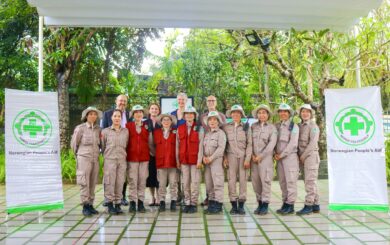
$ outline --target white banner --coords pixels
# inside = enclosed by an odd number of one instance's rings
[[[60,159],[59,134],[58,105],[57,93],[53,92],[34,92],[5,89],[5,140],[6,162],[6,191],[7,213],[17,213],[30,211],[58,209],[63,208],[63,198],[62,181]]]
[[[332,210],[369,210],[388,211],[388,203],[385,160],[384,133],[382,119],[382,112],[380,87],[367,87],[358,89],[325,89],[326,115],[327,146],[329,181],[329,209]]]

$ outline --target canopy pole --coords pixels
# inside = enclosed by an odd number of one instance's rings
[[[360,88],[361,86],[361,72],[360,74],[361,68],[361,64],[360,57],[358,57],[358,59],[356,61],[356,82],[357,88]],[[354,28],[354,35],[357,39],[359,32],[357,25],[355,25]],[[356,55],[359,55],[359,49],[360,48],[356,47]]]
[[[44,20],[43,16],[39,16],[39,52],[38,56],[39,60],[38,61],[38,90],[39,92],[43,92],[43,24]]]

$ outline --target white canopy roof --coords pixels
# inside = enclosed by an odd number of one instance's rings
[[[328,28],[335,31],[345,31],[358,22],[359,18],[365,16],[372,10],[380,6],[382,0],[27,0],[31,5],[37,7],[39,15],[45,16],[45,24],[51,26],[115,27],[124,26],[143,28],[162,28],[166,27],[183,28],[212,28],[235,29],[288,29],[292,27],[296,29],[317,30]]]

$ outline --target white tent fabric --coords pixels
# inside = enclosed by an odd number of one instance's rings
[[[360,17],[365,16],[372,10],[380,6],[382,0],[246,0],[136,0],[27,0],[31,5],[37,7],[39,15],[45,16],[45,24],[49,26],[98,27],[114,27],[125,26],[143,28],[151,27],[156,28],[213,28],[236,29],[288,29],[293,28],[301,30],[318,30],[328,28],[335,31],[348,31],[350,27],[357,23]]]

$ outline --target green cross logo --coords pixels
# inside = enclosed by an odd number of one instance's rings
[[[349,130],[351,135],[353,136],[357,136],[359,132],[359,130],[363,130],[364,128],[364,124],[363,122],[359,122],[357,117],[350,117],[350,121],[349,123],[345,123],[344,126],[345,130]]]
[[[370,141],[375,131],[375,121],[373,117],[369,111],[361,107],[355,106],[347,107],[339,111],[336,115],[334,119],[333,129],[335,134],[339,140],[345,144],[355,146],[362,145]]]
[[[48,116],[43,112],[39,110],[35,109],[27,109],[18,113],[13,122],[13,134],[16,140],[21,144],[28,147],[32,148],[36,148],[46,144],[52,135],[52,131],[53,127],[51,122]]]

